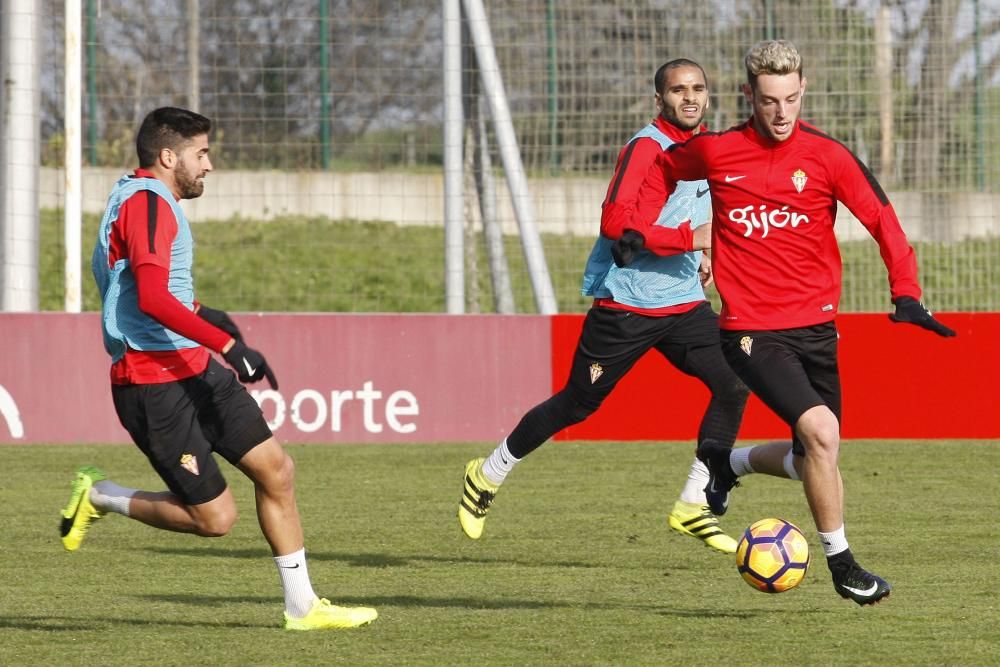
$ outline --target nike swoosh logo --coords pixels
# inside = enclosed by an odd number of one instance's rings
[[[289,566],[281,566],[283,570],[284,569],[296,569],[300,567],[300,564],[296,563],[295,565]]]
[[[877,582],[874,582],[868,589],[864,590],[859,589],[851,587],[846,585],[841,585],[844,589],[861,596],[868,596],[873,595],[876,591],[878,587]]]
[[[251,366],[246,358],[243,358],[243,363],[246,368],[249,375],[253,375],[254,374],[256,369],[255,369]]]
[[[715,478],[711,478],[708,490],[709,493],[723,493],[715,487],[714,481],[715,483]],[[725,501],[722,505],[724,507],[728,507],[729,498],[727,497]]]
[[[746,175],[743,175],[731,176],[727,174],[725,177],[725,183],[729,183],[742,179],[746,177]]]
[[[701,198],[702,197],[710,191],[707,187],[706,189],[702,190],[699,189],[696,193],[696,198]]]

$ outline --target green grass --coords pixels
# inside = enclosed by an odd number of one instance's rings
[[[679,490],[691,457],[691,444],[549,443],[520,465],[499,495],[482,540],[473,543],[461,535],[454,515],[466,459],[489,450],[490,445],[289,446],[298,467],[298,498],[306,529],[310,573],[319,593],[340,602],[376,605],[382,617],[368,629],[295,634],[280,630],[281,596],[277,575],[254,519],[251,486],[227,466],[242,517],[229,536],[213,540],[161,532],[114,515],[98,523],[78,553],[63,553],[56,532],[58,508],[65,502],[72,469],[87,461],[102,466],[120,483],[153,489],[160,486],[141,454],[127,446],[7,446],[2,449],[5,470],[0,489],[6,522],[0,570],[0,662],[12,665],[154,664],[175,665],[321,664],[428,665],[475,664],[503,665],[880,664],[890,665],[995,664],[1000,575],[991,520],[1000,510],[995,484],[1000,455],[996,442],[846,442],[842,454],[849,539],[859,560],[895,584],[892,598],[875,608],[860,608],[833,593],[799,484],[765,477],[747,478],[722,524],[734,533],[761,516],[783,516],[805,528],[813,549],[814,563],[800,588],[778,596],[757,593],[739,579],[733,561],[667,529],[664,517]]]
[[[288,217],[267,222],[241,219],[194,224],[196,247],[194,271],[197,297],[206,304],[232,311],[403,312],[444,312],[444,229],[429,227],[401,227],[385,222],[333,221],[323,218]],[[937,311],[986,311],[1000,309],[1000,237],[953,244],[917,244],[927,304]],[[886,273],[874,241],[843,243],[844,269],[843,312],[887,312],[891,309]],[[581,273],[594,239],[543,234],[546,257],[560,312],[577,313],[586,311],[591,300],[579,295]],[[42,310],[62,310],[64,301],[62,218],[55,210],[42,213],[40,264],[40,302]],[[479,239],[475,262],[467,265],[467,312],[494,312],[487,260]],[[517,312],[537,313],[518,237],[508,236],[505,242]],[[97,227],[97,217],[86,215],[83,236],[83,282],[84,310],[98,310],[99,301],[90,272],[90,258]],[[718,308],[714,288],[709,293]]]

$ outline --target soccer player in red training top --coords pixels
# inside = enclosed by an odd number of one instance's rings
[[[487,457],[468,461],[458,515],[463,532],[473,540],[481,537],[487,513],[495,495],[514,465],[558,432],[595,412],[621,379],[648,350],[654,349],[682,372],[698,378],[711,390],[711,397],[698,431],[698,442],[731,449],[738,430],[749,391],[726,363],[720,348],[718,318],[706,300],[702,285],[710,276],[710,264],[696,252],[664,256],[640,250],[628,268],[615,265],[613,244],[624,232],[608,218],[602,216],[601,231],[584,270],[583,293],[595,298],[586,318],[565,388],[527,412],[506,439]],[[703,130],[702,121],[709,104],[708,84],[703,69],[693,61],[678,58],[660,66],[654,77],[654,98],[659,114],[621,149],[604,204],[626,202],[632,207],[645,173],[665,147],[686,140]],[[717,518],[708,511],[704,489],[710,478],[706,466],[696,458],[680,496],[667,519],[673,530],[699,539],[720,552],[735,553],[737,543],[720,529]],[[708,237],[710,213],[707,183],[697,179],[683,184],[658,211],[657,225],[676,252],[694,236]]]
[[[855,562],[844,533],[843,490],[838,464],[840,438],[841,394],[837,358],[837,332],[834,322],[841,290],[841,261],[833,227],[838,201],[843,202],[875,238],[886,266],[894,309],[891,320],[916,324],[943,336],[955,335],[922,306],[915,258],[888,198],[872,174],[845,146],[798,118],[806,85],[799,53],[793,44],[780,40],[757,43],[745,57],[748,81],[742,90],[753,111],[750,120],[723,133],[703,133],[660,154],[644,180],[634,212],[620,206],[614,211],[640,239],[630,247],[655,246],[661,231],[653,224],[664,201],[680,180],[708,179],[713,203],[713,271],[723,303],[720,317],[723,350],[731,366],[753,392],[793,428],[793,445],[775,444],[731,450],[708,446],[698,451],[711,472],[706,494],[713,513],[725,513],[730,490],[740,475],[756,472],[801,479],[838,594],[863,605],[875,603],[890,594],[890,585]]]
[[[378,615],[372,608],[335,606],[315,595],[307,571],[302,530],[294,493],[294,463],[272,434],[256,402],[239,382],[257,382],[265,377],[276,390],[276,379],[263,355],[246,345],[238,328],[225,312],[204,307],[195,300],[192,274],[193,246],[190,226],[178,201],[202,195],[206,173],[211,171],[208,136],[212,123],[204,116],[182,109],[166,107],[152,111],[143,122],[135,139],[140,167],[117,182],[109,198],[93,256],[93,270],[103,302],[102,323],[105,347],[111,358],[112,397],[120,421],[167,486],[168,491],[152,492],[120,487],[91,465],[78,469],[68,506],[62,511],[62,543],[68,551],[77,551],[91,524],[111,511],[157,528],[211,537],[226,535],[238,517],[234,499],[212,453],[220,455],[254,481],[259,526],[271,548],[285,596],[284,627],[291,630],[354,627],[372,622]],[[207,349],[220,353],[237,375],[218,364]]]

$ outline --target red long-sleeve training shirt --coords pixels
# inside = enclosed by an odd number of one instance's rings
[[[613,215],[605,214],[604,210],[611,204],[634,206],[641,186],[650,167],[663,150],[659,142],[651,137],[640,137],[629,142],[620,150],[614,173],[602,205],[601,235],[614,240],[620,238],[624,230],[623,226],[627,222]],[[653,121],[662,132],[676,143],[685,142],[697,134],[694,130],[685,131],[664,120],[661,116],[657,116]],[[698,128],[698,132],[707,132],[707,127],[703,125]]]
[[[624,226],[636,229],[654,241],[661,228],[652,225],[678,180],[708,179],[713,205],[713,269],[715,282],[723,302],[719,325],[724,329],[772,330],[809,326],[834,320],[841,295],[841,259],[834,229],[838,201],[843,202],[874,237],[888,271],[891,296],[921,297],[915,257],[892,207],[874,176],[846,147],[806,122],[798,122],[790,138],[777,143],[753,130],[752,119],[723,133],[702,133],[661,153],[645,177],[634,211],[619,206],[610,214],[631,218]]]

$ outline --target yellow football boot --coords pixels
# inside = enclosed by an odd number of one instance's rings
[[[364,607],[345,607],[333,605],[330,601],[324,598],[315,600],[309,612],[303,618],[292,618],[285,612],[284,617],[284,628],[288,630],[346,629],[366,625],[374,621],[379,616],[374,608]]]
[[[719,525],[717,517],[710,512],[707,506],[677,500],[668,518],[668,522],[671,528],[678,532],[701,540],[708,546],[723,553],[736,553],[737,544],[735,540],[723,532]]]
[[[458,510],[458,517],[464,533],[471,539],[479,539],[483,532],[486,515],[493,501],[499,487],[489,482],[483,474],[482,469],[485,458],[477,458],[468,462],[465,469],[464,491]]]
[[[78,469],[75,478],[71,484],[71,497],[67,506],[61,511],[60,533],[64,548],[69,551],[75,551],[79,548],[91,524],[102,517],[104,513],[97,511],[90,502],[90,491],[95,483],[106,478],[105,474],[94,466],[85,466]]]

